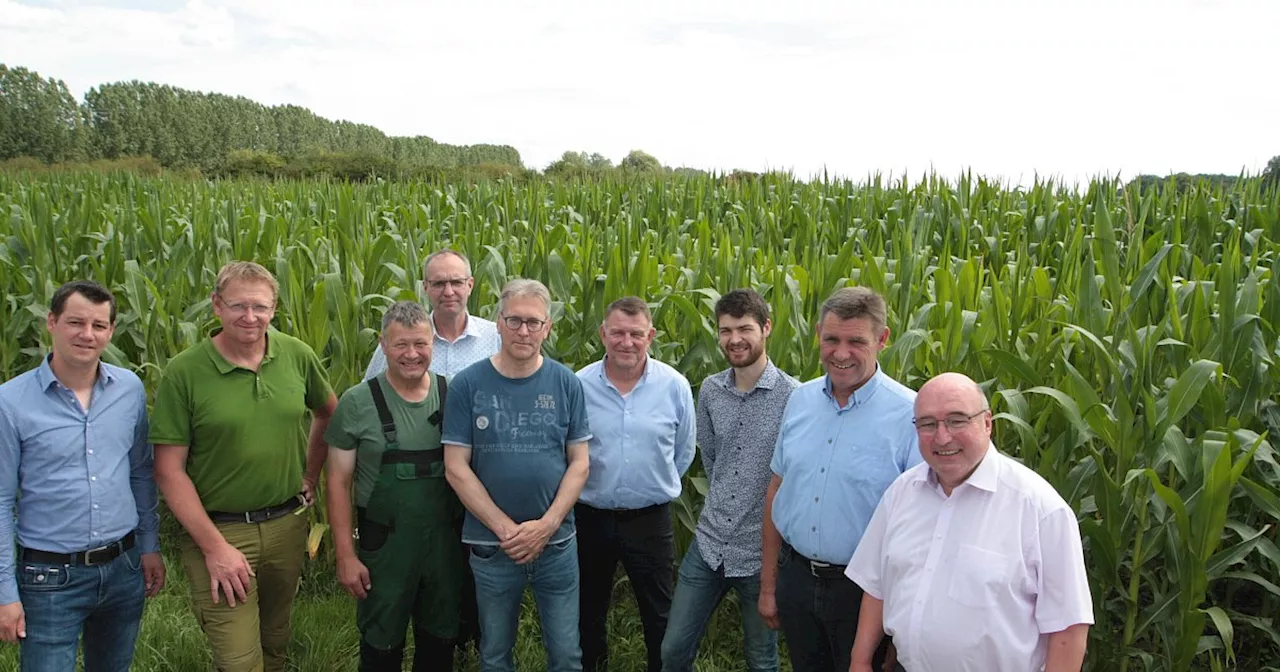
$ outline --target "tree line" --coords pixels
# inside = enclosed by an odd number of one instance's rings
[[[257,167],[285,169],[291,166],[329,168],[343,163],[369,163],[383,170],[445,168],[499,164],[519,169],[522,164],[518,150],[507,145],[449,145],[425,136],[393,137],[368,124],[329,120],[297,105],[267,106],[244,97],[195,91],[148,82],[135,81],[105,84],[89,89],[82,102],[75,100],[64,82],[22,67],[9,67],[0,62],[0,160],[29,156],[51,164],[149,155],[166,168],[191,167],[214,173]]]

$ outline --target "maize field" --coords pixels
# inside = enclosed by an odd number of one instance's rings
[[[1280,547],[1280,464],[1269,440],[1280,425],[1280,191],[1246,179],[1233,186],[1133,189],[1109,178],[1074,187],[1049,181],[1019,188],[974,177],[800,182],[778,175],[750,179],[655,177],[593,181],[503,180],[473,184],[209,181],[108,174],[0,175],[0,375],[6,379],[35,365],[48,342],[43,322],[55,287],[76,277],[97,280],[116,292],[120,313],[108,360],[133,368],[153,390],[168,359],[199,340],[215,324],[208,301],[218,267],[232,259],[259,261],[276,275],[282,286],[275,326],[308,342],[321,355],[338,392],[359,381],[375,343],[381,312],[393,301],[420,297],[421,259],[443,245],[464,251],[474,263],[473,313],[491,318],[503,281],[514,276],[539,278],[552,290],[554,326],[546,353],[576,369],[602,356],[596,329],[610,300],[631,293],[651,301],[658,335],[651,354],[681,370],[694,386],[723,367],[712,307],[721,292],[746,285],[759,289],[774,310],[769,354],[780,367],[803,380],[821,375],[813,326],[821,302],[837,286],[871,286],[888,300],[891,339],[880,360],[887,373],[913,388],[940,371],[962,371],[983,384],[994,406],[996,447],[1033,467],[1060,491],[1079,516],[1095,605],[1086,669],[1099,671],[1280,670]],[[682,545],[690,538],[706,483],[696,462],[676,509]]]

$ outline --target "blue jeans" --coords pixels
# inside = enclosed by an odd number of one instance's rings
[[[702,559],[696,539],[691,543],[679,569],[679,577],[670,611],[667,630],[662,643],[662,672],[691,672],[706,625],[716,608],[730,589],[736,591],[739,603],[743,633],[743,648],[748,669],[752,672],[777,672],[779,665],[776,632],[768,628],[759,615],[757,608],[760,588],[760,574],[742,577],[725,577],[723,566],[714,570]]]
[[[532,563],[518,565],[497,546],[471,546],[470,563],[474,573],[481,631],[480,648],[481,665],[484,672],[514,672],[513,650],[516,642],[519,617],[525,585],[532,587],[539,614],[547,656],[547,672],[580,672],[582,668],[579,634],[579,574],[576,538],[571,538],[562,542],[547,545],[542,554]]]
[[[85,672],[127,672],[131,664],[145,597],[145,590],[139,550],[136,546],[107,563],[91,566],[58,565],[19,561],[15,566],[20,598],[25,614],[27,636],[20,644],[21,672],[74,672],[80,635],[83,630]]]

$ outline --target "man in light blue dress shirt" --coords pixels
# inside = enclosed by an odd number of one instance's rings
[[[845,564],[853,553],[883,493],[900,474],[921,461],[912,419],[915,392],[888,377],[878,366],[877,356],[889,339],[884,299],[865,287],[839,288],[822,306],[818,326],[821,362],[826,375],[797,387],[788,400],[771,463],[773,476],[766,494],[759,612],[769,626],[782,628],[795,672],[842,672],[848,669],[862,594],[857,585],[844,576]],[[886,652],[882,647],[874,662],[879,670]]]
[[[584,671],[593,672],[608,669],[607,617],[617,564],[621,562],[635,594],[644,631],[648,672],[661,670],[661,648],[673,594],[674,542],[669,503],[681,494],[681,478],[694,460],[696,435],[696,410],[689,382],[673,368],[648,356],[648,348],[656,334],[648,306],[639,297],[626,297],[609,304],[600,333],[607,355],[577,372],[585,393],[587,414],[594,435],[589,442],[590,473],[575,509],[581,574],[580,627]]]
[[[37,367],[0,385],[0,640],[20,643],[23,672],[73,672],[82,631],[87,672],[125,672],[130,667],[145,597],[155,595],[164,586],[165,570],[159,553],[157,505],[143,384],[133,372],[99,361],[113,334],[116,309],[114,297],[97,283],[81,281],[66,284],[55,293],[46,323],[52,338],[52,353]],[[13,510],[17,508],[15,535]]]
[[[433,352],[430,371],[450,379],[467,366],[496,354],[501,344],[499,333],[494,322],[469,314],[467,308],[468,300],[474,285],[469,259],[455,250],[443,249],[428,256],[423,265],[423,285],[431,310],[433,338]],[[379,343],[363,376],[366,381],[387,370],[387,360]]]

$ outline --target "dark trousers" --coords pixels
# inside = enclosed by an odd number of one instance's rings
[[[776,597],[779,621],[786,640],[794,672],[843,672],[849,669],[863,590],[843,575],[844,567],[816,567],[806,558],[797,553],[784,543],[780,550]],[[873,658],[873,669],[882,670],[888,644],[886,637]]]
[[[648,672],[659,672],[661,668],[661,649],[673,595],[674,551],[672,524],[668,503],[637,510],[619,511],[602,510],[580,503],[575,506],[580,573],[580,635],[583,658],[583,669],[587,672],[602,672],[608,669],[607,620],[617,564],[621,562],[634,592],[642,622],[647,653]]]

